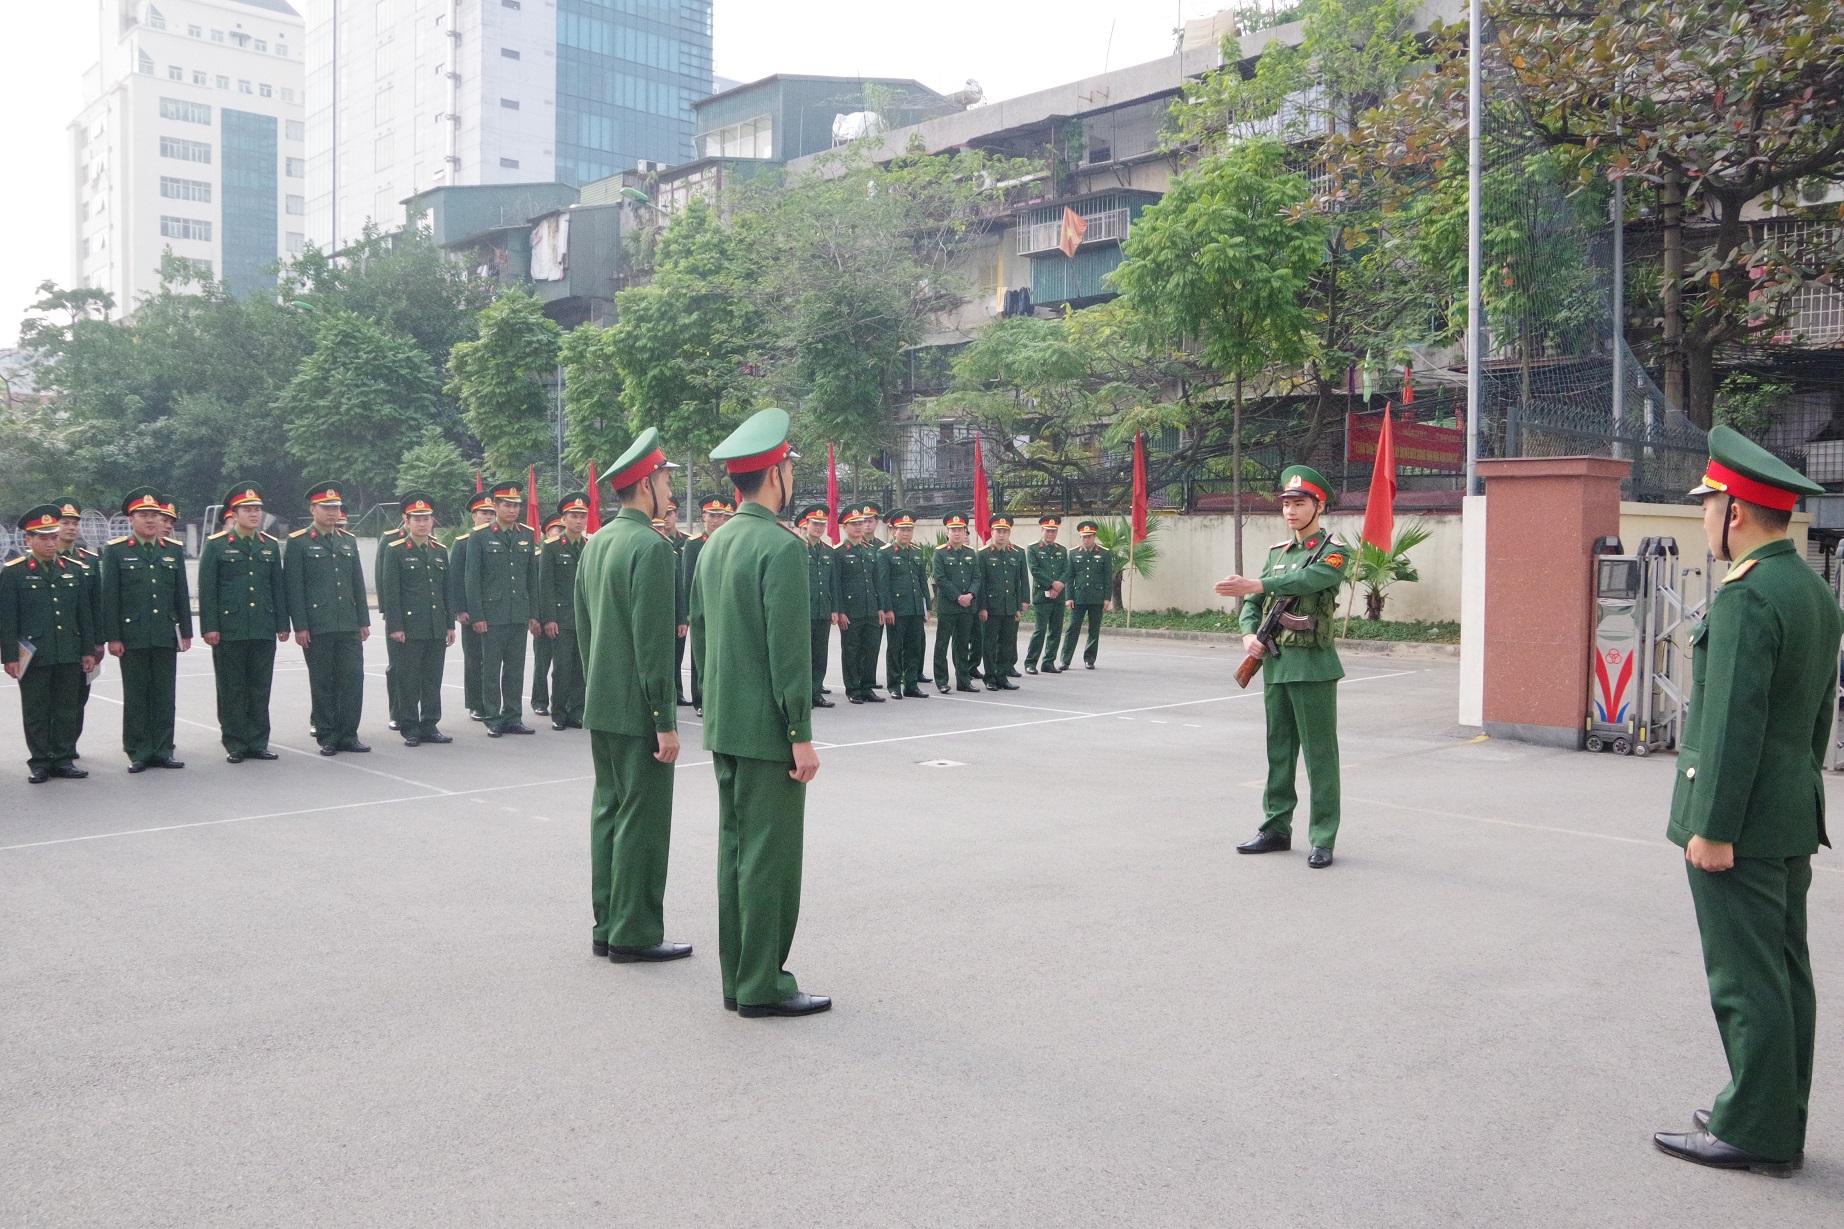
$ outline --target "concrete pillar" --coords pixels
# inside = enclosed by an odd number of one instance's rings
[[[1620,486],[1630,469],[1630,461],[1596,457],[1556,457],[1479,461],[1491,513],[1485,531],[1482,721],[1487,735],[1568,748],[1580,747],[1586,715],[1590,646],[1593,627],[1591,549],[1595,539],[1620,533]]]
[[[1469,727],[1481,727],[1483,722],[1486,586],[1486,497],[1469,495],[1463,498],[1462,525],[1460,614],[1461,632],[1458,709],[1458,724]]]

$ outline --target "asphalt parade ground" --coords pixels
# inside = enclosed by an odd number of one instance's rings
[[[180,656],[179,771],[124,772],[115,666],[95,691],[82,748],[89,781],[27,785],[15,685],[0,689],[0,1226],[1433,1226],[1832,1226],[1844,1223],[1844,859],[1823,851],[1810,908],[1821,1017],[1807,1166],[1790,1181],[1700,1169],[1654,1152],[1649,1132],[1684,1128],[1726,1081],[1679,852],[1663,840],[1672,764],[1480,740],[1453,724],[1453,665],[1350,656],[1341,693],[1345,816],[1334,868],[1308,871],[1303,829],[1292,853],[1239,858],[1232,847],[1256,828],[1264,763],[1260,687],[1238,691],[1226,649],[1104,638],[1099,671],[1024,679],[1022,691],[839,708],[815,715],[823,768],[808,797],[804,910],[790,965],[805,989],[837,998],[830,1015],[751,1021],[721,1010],[716,952],[714,779],[690,721],[678,784],[666,937],[697,944],[689,961],[615,967],[588,952],[588,736],[578,731],[489,740],[448,688],[452,745],[407,749],[385,729],[382,639],[371,640],[362,755],[314,756],[300,650],[278,653],[275,762],[228,766],[216,741],[209,649]]]

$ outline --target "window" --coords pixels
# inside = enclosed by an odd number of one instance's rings
[[[519,51],[507,48],[501,48],[501,57],[513,60],[519,60],[521,56]]]
[[[193,70],[191,77],[192,84],[203,87],[209,84],[208,74],[201,70]]]
[[[188,25],[187,30],[188,36],[194,38],[202,38],[203,34],[202,28],[197,25]]]
[[[247,33],[240,31],[232,31],[229,35],[232,42],[236,45],[247,48],[251,42],[250,37]]]
[[[287,195],[285,205],[286,213],[293,216],[305,216],[305,200],[303,195]]]
[[[305,137],[305,128],[304,121],[296,120],[287,120],[285,126],[285,138],[292,141],[303,141]]]
[[[153,30],[165,30],[166,24],[164,16],[156,7],[149,5],[147,11],[147,23]]]
[[[699,135],[697,139],[700,157],[772,158],[772,116],[764,115]]]
[[[217,75],[215,79],[215,86],[219,89],[230,89],[230,78],[226,75]]]
[[[213,30],[211,33],[211,39],[213,42],[222,43],[225,41],[225,33],[220,30]]]
[[[266,53],[268,50],[268,45],[265,40],[257,39],[254,44],[254,48],[257,52]]]
[[[505,109],[516,110],[520,110],[520,101],[512,99],[500,98],[500,106]]]
[[[246,94],[252,93],[252,83],[247,80],[239,80],[239,92]]]
[[[501,0],[502,7],[514,10],[520,10],[522,7],[520,0]]]
[[[258,91],[260,96],[267,98],[273,96],[273,91],[270,84],[264,83],[259,85]]]
[[[286,236],[286,250],[290,256],[299,256],[305,251],[306,239],[304,232],[288,232]]]
[[[159,113],[161,118],[196,124],[208,125],[212,124],[212,109],[209,105],[183,100],[161,97],[159,101]]]
[[[155,69],[154,61],[148,52],[143,50],[138,52],[138,72],[144,75],[154,75]]]
[[[212,148],[209,143],[163,136],[159,140],[160,156],[208,164],[212,161]]]
[[[185,75],[182,66],[170,65],[168,71],[169,79],[176,81],[183,81]]]
[[[305,159],[291,156],[285,158],[285,173],[287,177],[302,178],[305,173]]]
[[[278,42],[275,48],[275,53],[281,57],[286,57],[289,55],[287,44]]]
[[[501,168],[510,169],[518,169],[520,165],[519,160],[502,157],[498,160]]]
[[[178,262],[181,268],[189,275],[188,280],[203,282],[212,280],[214,273],[213,263],[209,260],[200,259],[180,258]]]
[[[166,198],[210,203],[212,199],[212,183],[168,176],[160,176],[160,195]]]
[[[296,99],[296,95],[293,87],[283,87],[281,91],[281,99],[286,103],[293,103]]]
[[[162,215],[160,220],[161,236],[169,238],[210,242],[212,235],[212,222],[204,220]]]

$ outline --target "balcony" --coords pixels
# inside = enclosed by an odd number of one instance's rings
[[[1018,227],[1017,254],[1027,256],[1050,253],[1061,248],[1063,223],[1060,214],[1056,219],[1046,222],[1038,222]],[[1123,242],[1130,229],[1131,212],[1128,208],[1122,207],[1091,215],[1084,214],[1089,226],[1081,241],[1082,246],[1104,242]]]

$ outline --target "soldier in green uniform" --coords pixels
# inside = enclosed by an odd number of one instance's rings
[[[1010,541],[1013,517],[996,513],[990,520],[991,539],[985,550],[979,552],[982,570],[982,583],[979,618],[983,626],[985,684],[989,691],[1019,689],[1011,680],[1016,674],[1019,621],[1030,594],[1030,583],[1025,554]]]
[[[149,486],[130,491],[121,508],[131,522],[132,534],[112,540],[103,551],[101,586],[102,636],[110,654],[120,659],[123,691],[123,743],[132,774],[151,767],[184,768],[183,762],[175,759],[176,654],[190,649],[194,622],[183,547],[164,536],[164,529],[172,524],[171,503]]]
[[[1059,671],[1070,670],[1078,641],[1082,636],[1085,619],[1088,629],[1083,659],[1087,669],[1094,669],[1097,660],[1103,613],[1112,609],[1113,553],[1098,546],[1098,523],[1092,520],[1082,520],[1077,526],[1078,546],[1069,553],[1065,605],[1071,614],[1061,653]]]
[[[608,479],[621,503],[621,510],[582,548],[579,580],[574,589],[575,622],[589,669],[584,721],[589,731],[596,778],[591,817],[593,953],[619,963],[668,961],[692,955],[692,945],[664,941],[663,902],[669,859],[675,763],[679,754],[673,657],[678,591],[676,559],[669,543],[651,527],[651,519],[669,496],[671,465],[658,445],[657,430],[647,427],[612,467]]]
[[[1331,501],[1331,485],[1313,469],[1298,464],[1282,471],[1279,503],[1291,536],[1270,548],[1260,580],[1230,575],[1214,587],[1219,596],[1245,598],[1239,617],[1245,649],[1260,652],[1256,635],[1268,601],[1289,596],[1296,599],[1291,613],[1310,625],[1279,630],[1279,655],[1266,657],[1262,665],[1268,768],[1263,804],[1266,818],[1255,837],[1237,847],[1239,853],[1256,854],[1290,849],[1296,797],[1296,764],[1303,748],[1311,794],[1308,867],[1330,867],[1340,821],[1340,775],[1337,733],[1337,680],[1345,676],[1335,646],[1333,615],[1354,551],[1320,524],[1320,514]]]
[[[91,606],[91,626],[99,635],[101,627],[101,555],[79,541],[83,508],[74,498],[67,496],[56,501],[60,511],[59,553],[84,564],[87,589]],[[84,673],[81,688],[81,699],[77,719],[76,737],[80,740],[84,727],[91,688],[91,671]],[[99,641],[93,648],[92,656],[100,663],[105,652]]]
[[[484,636],[473,630],[473,624],[466,610],[466,568],[468,555],[474,543],[474,537],[494,521],[494,509],[491,495],[482,490],[471,495],[468,508],[472,528],[456,535],[450,547],[448,569],[450,590],[449,603],[456,613],[463,652],[463,674],[464,704],[472,720],[483,721],[482,670]]]
[[[867,530],[872,518],[864,508],[852,508],[843,514],[846,539],[834,553],[841,634],[841,662],[848,701],[855,705],[884,702],[876,691],[877,654],[884,604],[878,585],[879,549],[868,541]]]
[[[74,766],[84,673],[95,667],[98,634],[92,623],[93,608],[87,564],[59,551],[60,506],[42,503],[22,515],[16,524],[25,536],[27,553],[0,567],[0,660],[7,675],[19,683],[30,783],[40,784],[52,777],[83,779],[89,774]],[[21,662],[23,644],[31,646],[29,660]]]
[[[1692,692],[1680,747],[1667,836],[1684,849],[1712,1004],[1732,1078],[1707,1111],[1696,1111],[1691,1132],[1655,1134],[1657,1148],[1695,1163],[1787,1177],[1802,1163],[1813,1068],[1817,1005],[1808,947],[1807,898],[1812,879],[1811,857],[1827,840],[1822,773],[1836,702],[1841,616],[1837,600],[1785,535],[1798,497],[1821,494],[1824,489],[1730,427],[1710,431],[1707,476],[1690,494],[1702,498],[1705,533],[1717,558],[1735,561],[1693,636]]]
[[[900,509],[889,512],[887,521],[893,528],[893,541],[885,548],[884,599],[889,612],[889,643],[892,656],[887,665],[886,681],[892,698],[927,698],[919,686],[926,646],[926,624],[929,598],[928,569],[922,548],[914,542],[915,515]]]
[[[673,549],[677,592],[676,617],[678,630],[675,644],[676,682],[676,705],[692,706],[684,679],[684,660],[688,645],[689,593],[689,580],[683,568],[683,551],[689,537],[680,530],[677,518],[678,506],[670,497],[656,514],[653,524],[655,528]]]
[[[872,551],[875,563],[874,577],[879,597],[880,608],[870,630],[864,636],[862,647],[867,664],[865,674],[871,696],[875,696],[878,660],[884,653],[884,629],[894,621],[887,603],[889,543],[877,536],[885,514],[876,502],[863,502],[857,508],[864,518],[861,541]],[[885,657],[885,680],[889,682],[889,660]]]
[[[544,642],[550,644],[554,678],[551,696],[552,729],[559,731],[582,727],[585,698],[584,670],[576,617],[576,579],[585,547],[589,505],[588,492],[576,491],[565,494],[559,501],[560,537],[546,543],[539,558],[539,603]]]
[[[793,454],[787,443],[789,420],[785,411],[772,408],[757,412],[709,455],[724,463],[742,499],[735,517],[705,549],[692,590],[692,635],[705,670],[704,747],[711,752],[719,795],[719,937],[725,1005],[747,1016],[799,1016],[830,1009],[830,998],[803,993],[785,966],[798,920],[806,786],[820,769],[811,729],[810,609],[805,545],[775,518],[793,496]]]
[[[385,677],[389,718],[388,727],[394,731],[399,729],[398,714],[401,708],[397,687],[398,681],[395,659],[387,656]],[[406,530],[400,513],[400,523],[380,535],[374,554],[374,580],[380,573],[386,553],[389,547],[401,541],[405,535]],[[345,528],[345,522],[342,518],[341,528]]]
[[[730,500],[718,495],[708,495],[701,500],[699,506],[702,519],[702,531],[686,540],[680,553],[678,582],[688,604],[691,582],[702,550],[710,535],[723,525],[734,513],[734,507]],[[691,700],[696,711],[702,711],[702,685],[700,664],[694,654],[691,663]]]
[[[828,663],[831,628],[837,625],[836,568],[833,556],[835,549],[825,537],[830,515],[827,505],[816,503],[803,508],[795,518],[795,526],[803,532],[808,555],[810,630],[810,654],[812,666],[812,707],[829,708],[835,704],[824,697],[831,691],[823,685]]]
[[[1052,515],[1039,517],[1041,540],[1024,549],[1031,576],[1031,603],[1034,619],[1033,632],[1027,648],[1024,670],[1028,674],[1037,674],[1040,658],[1044,673],[1058,673],[1057,659],[1063,631],[1065,607],[1063,595],[1069,579],[1069,550],[1056,542],[1062,518]]]
[[[489,736],[497,738],[507,734],[528,735],[536,732],[521,721],[527,637],[539,627],[536,616],[537,562],[536,530],[518,520],[524,501],[523,486],[514,480],[491,485],[496,518],[484,529],[471,534],[466,563],[465,603],[475,631],[484,635],[482,665],[482,712]]]
[[[550,608],[542,577],[544,549],[563,536],[563,521],[560,514],[545,523],[543,540],[538,549],[537,559],[538,575],[535,603],[538,617],[538,630],[533,632],[531,639],[532,683],[530,697],[533,713],[540,716],[550,715],[555,681],[553,677],[556,667],[554,654],[555,638],[545,633],[544,628]]]
[[[447,649],[455,640],[454,614],[450,606],[450,551],[432,536],[435,518],[434,498],[422,490],[408,490],[399,496],[406,532],[385,551],[377,569],[378,609],[386,630],[387,650],[398,682],[392,697],[395,725],[406,746],[450,743],[452,738],[438,730],[442,714],[441,691]]]
[[[310,682],[312,731],[323,756],[371,750],[356,737],[362,713],[364,672],[363,647],[370,633],[370,615],[356,536],[342,528],[344,497],[337,483],[321,482],[310,488],[305,498],[313,517],[313,526],[292,532],[285,543],[283,566],[289,617],[297,644],[302,647]]]
[[[955,681],[954,689],[965,693],[977,690],[970,681],[980,650],[978,614],[982,580],[979,555],[968,543],[968,519],[964,513],[950,512],[943,517],[949,542],[935,551],[931,569],[936,601],[937,633],[934,651],[934,678],[939,691],[949,693],[950,660]]]
[[[202,548],[198,572],[199,626],[204,642],[211,646],[221,738],[229,763],[279,758],[269,748],[271,695],[276,647],[289,637],[289,619],[280,540],[262,531],[264,495],[256,484],[239,483],[224,497],[223,506],[230,516],[230,526],[210,536]]]

